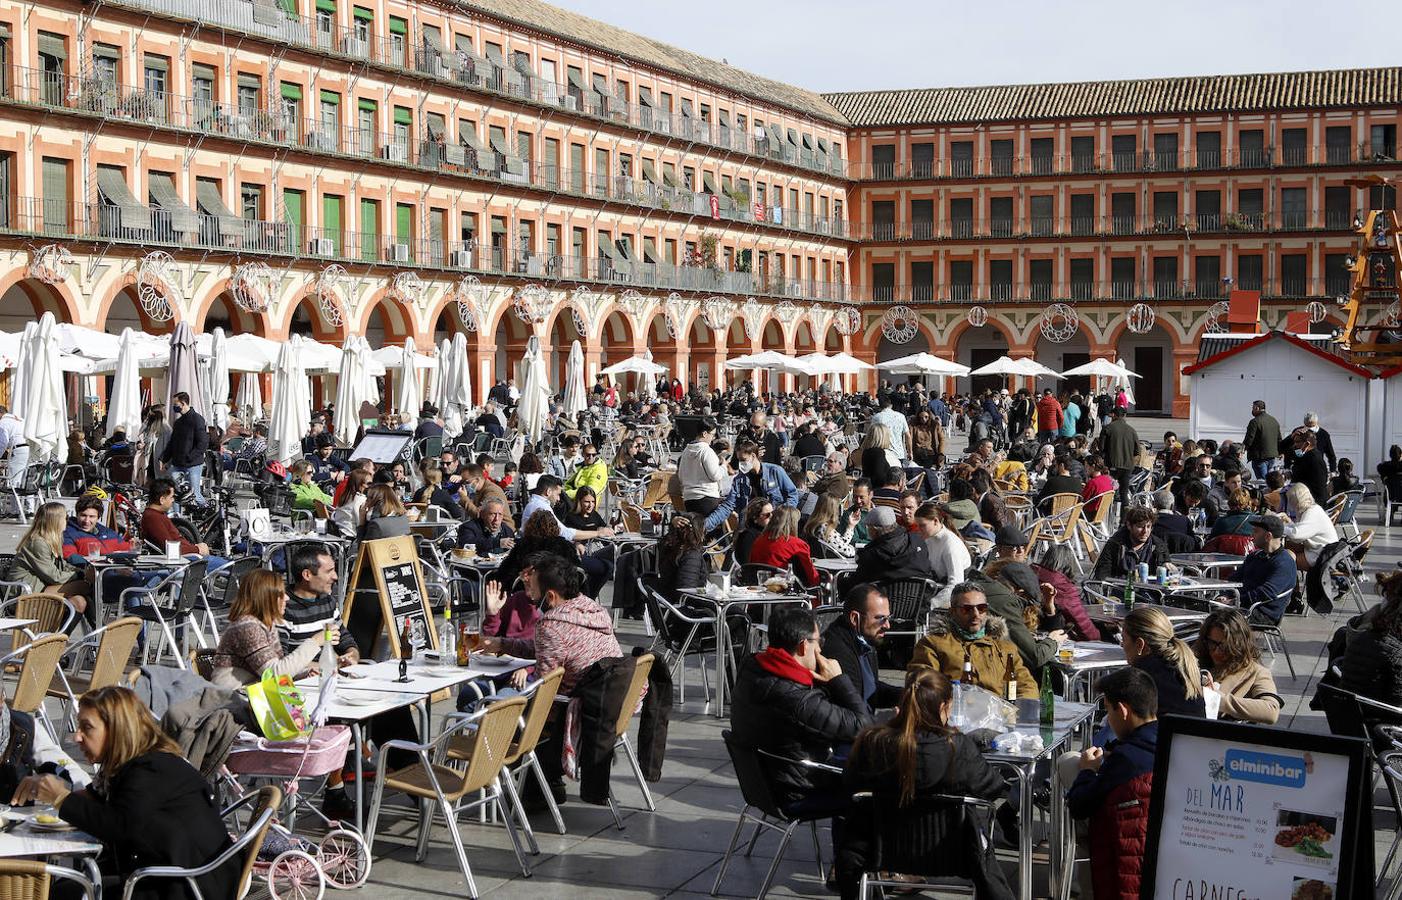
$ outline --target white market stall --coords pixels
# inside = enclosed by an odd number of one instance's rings
[[[1265,400],[1268,411],[1279,421],[1283,435],[1302,422],[1307,411],[1319,414],[1321,427],[1330,432],[1337,457],[1353,459],[1361,476],[1372,470],[1379,452],[1368,439],[1368,415],[1371,372],[1329,352],[1320,343],[1277,331],[1259,335],[1213,335],[1213,340],[1222,340],[1227,348],[1182,369],[1191,399],[1189,434],[1198,439],[1241,440],[1255,400]]]

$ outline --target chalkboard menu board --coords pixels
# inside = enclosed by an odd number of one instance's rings
[[[389,622],[388,634],[391,656],[397,657],[401,651],[399,639],[407,620],[415,643],[422,647],[437,649],[437,637],[413,537],[400,536],[362,542],[353,569],[343,619],[364,653],[370,653]],[[378,596],[379,604],[367,602],[369,593]]]
[[[1363,740],[1168,715],[1160,723],[1141,895],[1144,900],[1266,900],[1343,900],[1373,896],[1373,841],[1368,757]]]

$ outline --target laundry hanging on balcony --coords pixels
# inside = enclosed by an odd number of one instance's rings
[[[138,201],[129,188],[122,171],[114,168],[99,167],[97,172],[99,196],[105,204],[116,208],[116,223],[124,229],[149,230],[151,223],[150,210]]]

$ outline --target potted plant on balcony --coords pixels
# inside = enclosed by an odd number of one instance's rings
[[[719,274],[721,270],[718,263],[718,250],[719,240],[717,236],[709,234],[703,234],[698,245],[698,266],[708,269],[714,273]]]

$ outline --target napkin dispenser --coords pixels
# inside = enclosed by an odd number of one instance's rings
[[[731,574],[728,570],[723,572],[713,572],[708,575],[708,585],[716,588],[721,595],[725,595],[729,593],[731,585]]]

